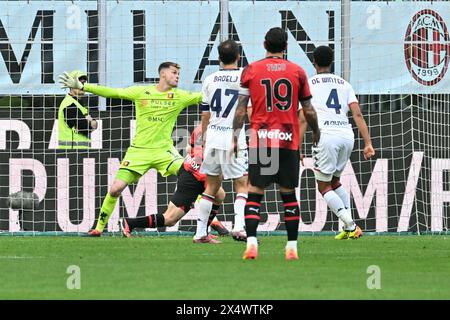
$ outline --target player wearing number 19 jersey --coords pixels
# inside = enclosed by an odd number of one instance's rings
[[[375,154],[367,126],[360,110],[357,98],[351,85],[339,76],[331,73],[331,66],[333,59],[333,50],[326,46],[319,46],[313,51],[314,63],[317,74],[309,79],[309,83],[313,97],[312,101],[316,109],[321,133],[321,138],[319,144],[313,147],[314,171],[319,190],[330,208],[344,223],[344,230],[335,238],[339,240],[351,238],[356,239],[363,235],[352,219],[350,208],[350,197],[340,182],[340,177],[351,155],[354,143],[354,134],[347,115],[348,111],[352,110],[353,118],[360,131],[365,143],[364,156],[367,160]],[[300,115],[300,139],[302,137],[307,125]]]
[[[249,152],[249,187],[248,198],[245,208],[245,219],[247,235],[247,249],[244,254],[243,259],[255,259],[257,255],[257,241],[256,236],[260,215],[259,211],[265,188],[273,182],[279,185],[285,211],[285,224],[288,236],[288,242],[286,248],[286,260],[298,259],[297,250],[297,244],[299,220],[299,208],[295,192],[299,179],[299,131],[298,112],[299,100],[303,105],[306,118],[313,131],[314,142],[318,142],[320,134],[314,109],[310,102],[311,96],[305,72],[301,67],[283,58],[283,54],[287,46],[287,32],[280,28],[272,28],[266,34],[264,44],[266,51],[266,58],[251,64],[244,69],[241,79],[241,86],[239,102],[233,125],[234,130],[241,129],[249,98],[252,102],[252,113],[250,119],[250,126],[251,130]]]

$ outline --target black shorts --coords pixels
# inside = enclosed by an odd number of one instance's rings
[[[177,182],[177,186],[175,191],[170,201],[178,207],[182,209],[186,212],[191,208],[191,204],[196,201],[197,197],[204,192],[205,188],[205,183],[196,179],[193,174],[185,170],[183,166],[181,166],[178,173]]]
[[[262,188],[265,188],[272,183],[276,183],[280,186],[292,189],[298,187],[299,181],[299,166],[300,162],[298,150],[271,148],[249,148],[249,166],[248,175],[250,183],[254,186]]]

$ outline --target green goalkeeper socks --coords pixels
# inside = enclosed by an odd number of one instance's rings
[[[108,221],[114,210],[118,197],[113,197],[108,192],[103,202],[98,220],[97,224],[95,229],[100,232],[104,232],[103,231]]]

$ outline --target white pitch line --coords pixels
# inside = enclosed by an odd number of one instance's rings
[[[40,257],[26,256],[0,256],[0,259],[31,259],[42,258],[44,257]]]

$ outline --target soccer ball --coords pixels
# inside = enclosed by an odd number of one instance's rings
[[[6,206],[14,210],[34,209],[38,207],[39,205],[39,201],[38,197],[35,193],[31,192],[22,191],[18,191],[9,195],[9,196],[6,200]]]

